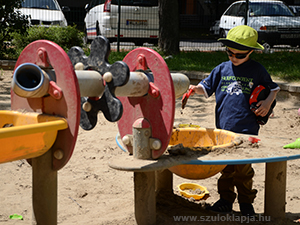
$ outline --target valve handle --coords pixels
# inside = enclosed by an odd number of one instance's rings
[[[91,51],[89,56],[86,56],[83,50],[79,47],[73,47],[69,50],[68,55],[74,67],[78,63],[83,63],[83,70],[95,70],[99,72],[102,76],[109,71],[112,75],[112,78],[110,82],[106,82],[104,94],[102,95],[100,99],[96,98],[91,98],[92,96],[81,97],[81,106],[87,102],[91,104],[91,110],[87,112],[81,108],[81,113],[80,126],[85,130],[91,130],[96,126],[97,122],[97,115],[99,111],[102,111],[106,119],[111,122],[115,122],[119,120],[123,113],[123,107],[121,102],[115,95],[115,91],[116,87],[125,85],[129,79],[130,72],[127,64],[122,61],[117,61],[111,65],[108,63],[108,59],[110,52],[110,44],[107,38],[103,36],[97,36],[91,44]]]

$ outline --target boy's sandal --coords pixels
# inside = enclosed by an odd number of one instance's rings
[[[240,210],[243,216],[255,216],[255,212],[252,204],[250,203],[242,203],[238,204],[240,205]]]
[[[222,213],[230,213],[232,212],[232,208],[233,204],[229,202],[228,201],[221,198],[222,199],[220,199],[211,206],[209,206],[205,209],[215,212]]]

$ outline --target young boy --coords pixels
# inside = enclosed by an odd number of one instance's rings
[[[216,128],[228,130],[238,133],[258,135],[259,125],[255,116],[261,116],[263,117],[267,115],[279,89],[278,85],[272,81],[271,77],[263,66],[257,62],[253,61],[249,57],[253,50],[263,50],[264,47],[257,43],[258,35],[255,29],[245,25],[241,25],[233,28],[229,31],[227,37],[217,39],[225,45],[229,60],[222,63],[213,69],[210,75],[196,86],[191,84],[189,88],[193,90],[192,95],[195,93],[202,94],[206,97],[208,97],[215,93],[216,102],[215,115]],[[255,212],[252,204],[258,190],[252,189],[254,171],[250,163],[242,165],[227,165],[218,181],[218,192],[220,195],[220,199],[207,209],[215,212],[228,213],[232,212],[232,207],[236,197],[233,187],[236,187],[238,195],[237,197],[242,215],[247,216],[254,216]],[[258,102],[256,106],[258,107],[254,114],[250,109],[249,99],[252,92],[258,85],[270,88],[270,93],[266,99]]]

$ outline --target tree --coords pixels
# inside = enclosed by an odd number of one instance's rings
[[[166,54],[170,55],[174,54],[178,54],[180,52],[179,45],[179,19],[178,0],[159,0],[159,44],[159,48]]]
[[[0,58],[3,58],[6,53],[14,51],[14,49],[9,47],[9,42],[13,38],[11,34],[14,32],[18,32],[24,34],[22,35],[26,34],[27,29],[29,26],[28,16],[26,15],[22,15],[19,10],[14,10],[22,7],[21,6],[22,0],[0,0]]]

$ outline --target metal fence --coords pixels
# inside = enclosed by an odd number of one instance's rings
[[[258,12],[260,8],[272,10],[270,6],[262,2],[260,5],[249,5],[247,9],[242,2],[226,14],[228,23],[243,24],[246,18],[248,25],[260,22],[261,28],[253,27],[260,32],[260,36],[266,33],[270,33],[271,39],[261,39],[262,43],[265,43],[267,50],[273,49],[273,51],[281,50],[297,51],[300,44],[300,17],[298,16],[284,16],[282,9],[277,9],[277,14],[272,14],[264,15],[260,18]],[[226,0],[227,4],[220,5],[218,10],[213,7],[209,8],[209,4],[205,1],[195,1],[198,2],[191,7],[186,5],[180,9],[179,21],[180,45],[180,49],[184,51],[214,51],[222,49],[221,45],[217,40],[223,28],[218,22],[221,16],[232,2]],[[136,12],[142,8],[135,7],[135,11],[126,10],[128,5],[121,5],[121,29],[130,31],[134,38],[145,37],[145,29],[141,28],[144,26],[152,27],[154,30],[159,21],[152,25],[147,17],[147,11]],[[70,11],[64,13],[69,25],[76,24],[79,29],[85,32],[94,32],[96,36],[98,31],[96,26],[98,22],[101,28],[107,25],[99,21],[94,20],[94,28],[90,27],[88,31],[84,21],[86,14],[85,8],[71,7]],[[130,50],[135,48],[141,45],[146,46],[154,46],[150,41],[142,43],[126,37],[120,32],[121,38],[120,39],[122,48]],[[111,28],[105,27],[106,31],[117,27],[118,19],[118,12],[115,8],[111,12],[110,24]],[[109,35],[112,47],[116,46],[117,35],[113,37]],[[295,15],[298,13],[296,7],[290,9],[294,10]],[[100,34],[106,36],[100,28]],[[105,0],[94,0],[100,2]],[[265,24],[269,24],[269,26],[262,26]],[[272,6],[274,11],[277,8]],[[230,27],[226,27],[228,32]],[[284,40],[279,43],[278,40]],[[247,11],[248,17],[245,16]],[[293,39],[293,43],[289,42]]]

